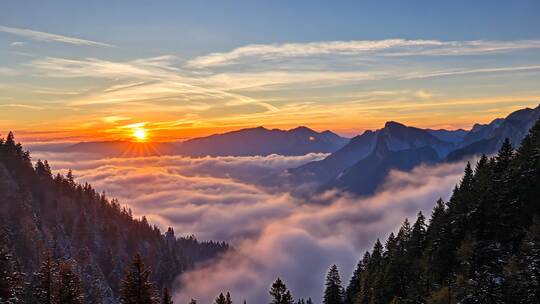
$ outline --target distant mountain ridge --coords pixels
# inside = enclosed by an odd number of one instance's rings
[[[330,153],[336,151],[347,143],[348,139],[342,137],[330,131],[317,132],[307,127],[301,126],[290,130],[270,129],[262,127],[250,128],[188,140],[178,145],[178,154],[190,156],[244,156],[277,154],[284,155],[302,155],[313,152],[324,153]]]
[[[73,152],[90,153],[115,157],[125,157],[171,155],[180,155],[192,157],[217,156],[251,156],[277,154],[289,156],[304,155],[310,153],[332,153],[345,145],[350,140],[329,131],[318,132],[306,127],[301,126],[290,130],[268,129],[263,127],[249,128],[192,139],[182,142],[144,143],[121,141],[95,142],[82,142],[64,148],[62,152]]]
[[[407,171],[422,163],[431,164],[446,161],[457,161],[475,155],[495,153],[506,137],[514,145],[518,145],[533,125],[540,117],[540,106],[533,109],[527,108],[516,111],[510,114],[505,118],[499,118],[486,125],[476,124],[470,131],[462,130],[441,130],[421,129],[404,125],[393,121],[387,122],[383,128],[373,131],[366,131],[362,134],[351,139],[349,143],[343,147],[322,160],[311,162],[299,167],[288,170],[288,180],[294,183],[304,183],[308,182],[317,184],[319,190],[336,188],[363,195],[373,194],[381,184],[389,171],[394,169]]]
[[[480,154],[490,154],[495,152],[507,137],[513,146],[518,146],[521,141],[525,136],[533,125],[540,117],[540,105],[534,109],[528,108],[518,110],[513,112],[503,119],[499,118],[494,120],[490,123],[485,125],[476,124],[467,134],[461,147],[449,154],[446,160],[451,161],[459,160],[471,155]]]

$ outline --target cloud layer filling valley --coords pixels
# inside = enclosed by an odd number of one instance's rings
[[[343,281],[347,282],[354,266],[365,250],[369,250],[376,238],[384,239],[392,231],[396,230],[407,216],[413,222],[418,211],[422,210],[428,216],[438,197],[446,199],[461,176],[464,163],[446,164],[432,167],[420,166],[409,173],[392,172],[380,192],[369,198],[360,198],[329,192],[306,198],[299,198],[277,188],[268,189],[256,184],[263,176],[323,158],[325,154],[309,154],[304,156],[290,157],[273,155],[264,157],[221,157],[193,159],[175,156],[163,157],[92,159],[77,155],[34,152],[34,158],[48,159],[55,170],[64,171],[71,167],[78,182],[89,182],[98,190],[118,199],[132,209],[135,216],[145,215],[152,222],[163,228],[173,226],[178,235],[194,234],[200,239],[224,240],[231,243],[236,249],[215,262],[185,274],[180,278],[183,288],[175,293],[176,302],[185,303],[192,297],[203,303],[210,303],[220,291],[231,291],[234,300],[254,303],[267,301],[267,288],[277,276],[283,278],[296,297],[311,297],[318,303],[322,295],[325,271],[330,264],[336,263],[341,271]]]

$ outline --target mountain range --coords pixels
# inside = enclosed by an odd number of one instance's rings
[[[374,193],[391,170],[407,171],[421,164],[431,164],[458,161],[477,155],[495,153],[506,137],[514,145],[518,145],[540,115],[540,106],[533,109],[526,108],[515,111],[504,118],[497,118],[487,124],[476,124],[469,130],[422,129],[392,121],[386,122],[383,128],[375,130],[369,130],[349,140],[330,131],[318,132],[306,127],[298,127],[290,130],[268,129],[263,127],[249,128],[192,139],[182,142],[148,143],[136,143],[120,141],[102,142],[82,142],[63,148],[62,152],[78,152],[91,153],[108,157],[125,157],[167,155],[179,155],[191,157],[218,156],[248,156],[278,154],[288,156],[312,153],[330,153],[326,158],[289,169],[285,175],[260,177],[263,184],[285,183],[294,185],[313,184],[317,190],[322,191],[334,188],[345,190],[361,195],[368,195]]]
[[[195,138],[182,142],[147,143],[120,141],[92,142],[82,142],[62,148],[60,152],[71,152],[90,153],[110,157],[126,157],[172,155],[179,155],[193,157],[216,156],[249,156],[277,154],[290,156],[303,155],[310,153],[331,153],[344,146],[349,140],[330,131],[318,132],[303,126],[288,130],[268,129],[263,127],[249,128],[233,131],[221,134],[216,134],[205,137]]]
[[[540,117],[540,106],[533,109],[527,108],[516,111],[510,114],[505,118],[498,118],[485,125],[477,124],[469,131],[461,130],[441,130],[421,129],[404,125],[396,122],[387,122],[383,128],[373,131],[367,131],[362,134],[351,139],[349,143],[343,147],[322,160],[311,162],[297,168],[287,170],[289,181],[299,184],[309,182],[317,184],[319,190],[324,190],[336,188],[362,195],[372,194],[383,181],[389,171],[393,169],[407,171],[422,163],[432,164],[441,162],[458,161],[475,155],[495,153],[507,137],[513,145],[518,145],[532,126]]]

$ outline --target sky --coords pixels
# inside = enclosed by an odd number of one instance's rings
[[[0,133],[15,130],[19,139],[64,141],[133,139],[133,132],[143,130],[148,140],[159,141],[178,140],[247,127],[291,128],[304,125],[320,131],[329,129],[346,136],[382,127],[385,121],[392,120],[419,127],[442,128],[469,128],[476,122],[487,122],[519,108],[540,104],[540,1],[521,1],[363,1],[90,1],[76,3],[72,1],[2,1],[0,15]]]

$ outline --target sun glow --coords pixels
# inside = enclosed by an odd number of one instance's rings
[[[139,129],[134,129],[132,135],[137,141],[142,142],[146,141],[147,137],[147,131],[144,129],[143,129],[137,128]]]

